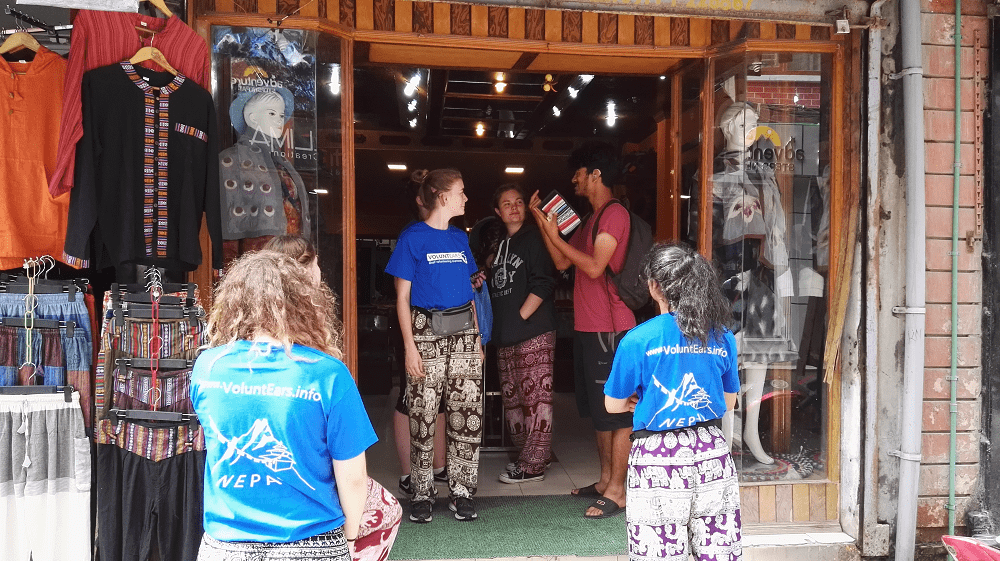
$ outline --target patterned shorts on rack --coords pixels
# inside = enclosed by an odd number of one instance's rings
[[[64,336],[65,329],[53,328],[36,328],[29,331],[23,328],[0,326],[0,385],[28,385],[36,370],[29,367],[21,368],[27,363],[34,363],[45,385],[63,385],[83,375],[89,380],[90,360],[90,348],[82,338]],[[31,352],[29,357],[28,348],[29,338],[31,343]],[[73,376],[68,376],[67,371],[74,372]]]
[[[687,561],[691,552],[698,561],[736,561],[742,559],[740,507],[737,473],[722,431],[714,426],[685,428],[657,433],[634,440],[630,454],[627,476],[626,515],[629,540],[629,556],[631,561],[673,560]]]
[[[118,409],[157,410],[161,411],[194,414],[190,398],[191,369],[158,372],[156,387],[152,387],[152,371],[120,366],[115,369],[112,375],[114,392],[111,406]]]
[[[236,542],[223,542],[215,539],[207,534],[203,535],[197,559],[201,561],[311,561],[319,560],[330,561],[352,561],[342,527],[329,532],[294,542],[284,543]]]

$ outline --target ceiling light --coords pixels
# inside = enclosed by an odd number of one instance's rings
[[[561,113],[561,111],[557,106],[553,106],[552,109],[553,115],[556,117],[560,117]]]
[[[416,111],[417,107],[417,101],[418,100],[414,99],[407,104],[407,107],[408,111],[412,112]]]
[[[503,93],[507,84],[502,81],[500,81],[495,83],[495,88],[497,93]]]
[[[404,164],[394,163],[390,163],[388,164],[387,165],[388,169],[394,171],[406,171],[408,167]]]
[[[512,139],[516,136],[515,135],[514,131],[508,131],[508,137]]]
[[[415,73],[407,83],[403,93],[408,97],[412,97],[415,93],[420,84],[421,78],[419,73]]]
[[[327,189],[317,188],[312,191],[316,194],[328,194],[329,192]]]
[[[496,72],[495,77],[496,81],[501,82],[507,81],[504,73],[502,72]]]
[[[607,101],[607,114],[606,119],[609,127],[613,127],[618,117],[615,111],[616,106],[614,101]]]
[[[478,123],[476,126],[476,135],[479,136],[484,136],[485,132],[485,127],[483,123]]]
[[[340,64],[332,64],[331,68],[330,85],[329,85],[331,93],[335,96],[339,96],[341,92]]]
[[[664,75],[659,76],[660,80],[666,80],[666,76]]]
[[[516,166],[509,166],[505,168],[505,173],[512,174],[519,174],[523,173],[525,168],[524,167]]]
[[[593,80],[594,79],[594,75],[586,74],[580,75],[580,77],[583,84],[587,84]]]
[[[570,86],[571,87],[567,87],[567,92],[569,93],[570,97],[575,99],[577,96],[579,92],[580,91],[576,89]]]
[[[414,118],[409,121],[410,128],[416,128],[418,123],[418,122],[417,118]]]
[[[683,199],[690,199],[691,197],[691,195],[680,195],[680,198]]]

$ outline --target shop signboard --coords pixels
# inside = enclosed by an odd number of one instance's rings
[[[849,25],[859,24],[868,12],[868,2],[861,0],[458,0],[463,3],[496,6],[628,13],[650,15],[683,16],[703,18],[752,20],[783,23],[822,24],[836,25],[837,20],[846,20]]]

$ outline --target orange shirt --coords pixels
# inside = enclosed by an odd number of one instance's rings
[[[65,238],[70,197],[68,193],[53,199],[48,190],[48,182],[54,172],[60,124],[63,92],[67,63],[58,55],[42,46],[29,62],[9,62],[0,56],[0,270],[21,267],[25,258],[47,254],[56,257],[62,255]]]

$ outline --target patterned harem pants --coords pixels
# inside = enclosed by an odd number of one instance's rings
[[[673,560],[687,561],[691,551],[698,561],[734,561],[742,559],[740,509],[737,473],[722,431],[714,426],[683,428],[635,439],[630,453],[627,480],[626,518],[629,537],[629,556],[631,561]]]
[[[553,370],[556,332],[551,331],[516,344],[498,349],[498,361],[505,418],[513,443],[521,450],[517,462],[522,471],[534,474],[544,472],[551,455]]]
[[[332,531],[294,542],[284,543],[240,542],[221,542],[204,533],[196,561],[352,561],[343,529],[340,527]]]
[[[451,497],[472,497],[478,485],[479,451],[482,437],[483,393],[482,363],[476,329],[472,328],[449,336],[439,336],[432,331],[430,316],[414,308],[411,313],[414,340],[422,359],[425,376],[421,379],[407,375],[407,403],[409,410],[411,445],[411,477],[414,501],[429,500],[433,493],[433,446],[436,420],[440,399],[445,399],[447,461],[449,488]]]

